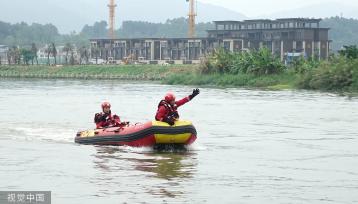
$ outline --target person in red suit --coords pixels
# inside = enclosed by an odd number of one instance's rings
[[[122,124],[120,121],[120,117],[117,115],[112,115],[111,110],[111,104],[108,102],[103,102],[101,106],[103,112],[95,114],[94,121],[96,125],[96,128],[99,129],[110,127],[119,127],[125,123]]]
[[[179,115],[177,109],[179,107],[190,101],[200,93],[200,89],[194,89],[192,94],[182,99],[177,101],[175,100],[176,98],[174,94],[170,92],[165,95],[164,99],[160,101],[157,112],[155,118],[158,122],[159,121],[165,122],[172,126],[176,123],[174,122],[179,119]]]

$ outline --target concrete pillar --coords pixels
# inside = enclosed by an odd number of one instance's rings
[[[314,58],[314,53],[315,55],[314,51],[315,43],[316,42],[312,41],[312,58]]]
[[[284,59],[284,41],[281,41],[281,53],[280,51],[281,55],[281,61],[285,60]]]
[[[272,54],[275,54],[275,41],[271,41],[272,45]]]
[[[263,48],[263,42],[260,42],[259,45],[259,49]]]
[[[303,52],[305,57],[306,55],[306,41],[301,42],[303,43],[302,45],[303,47]]]
[[[151,60],[154,60],[154,56],[155,50],[154,41],[151,41]]]
[[[160,44],[159,48],[160,46],[160,52],[159,55],[160,53],[160,58],[158,59],[162,60],[162,41],[160,41],[159,46]]]
[[[241,50],[245,49],[244,48],[244,40],[241,40]]]
[[[199,43],[199,51],[200,49],[199,55],[199,59],[202,55],[202,46],[203,44],[201,40]]]
[[[187,59],[185,60],[190,60],[190,42],[188,42],[187,45],[188,45],[187,48]]]
[[[326,59],[330,58],[329,57],[329,53],[330,47],[329,41],[327,41],[326,54]]]
[[[252,42],[248,41],[248,49],[252,48],[251,47],[251,43]]]
[[[321,60],[321,41],[319,41],[318,44],[318,59]]]
[[[127,54],[127,42],[125,42],[124,45],[124,55],[126,58]]]
[[[230,42],[230,51],[233,52],[234,52],[234,41],[232,39]]]
[[[295,50],[296,52],[297,46],[297,42],[295,41],[293,41],[293,50]]]

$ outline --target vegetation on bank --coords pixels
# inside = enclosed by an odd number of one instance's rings
[[[166,66],[156,65],[94,65],[44,66],[6,65],[0,66],[0,77],[30,77],[53,78],[72,78],[95,79],[118,79],[141,80],[154,80],[169,84],[202,85],[241,87],[255,87],[279,89],[294,88],[330,91],[343,91],[358,92],[358,46],[345,46],[343,50],[336,56],[331,56],[329,60],[324,61],[320,61],[313,59],[305,59],[301,58],[294,60],[292,64],[288,65],[283,64],[280,59],[273,55],[265,48],[257,51],[234,53],[221,50],[216,51],[209,56],[199,65],[170,65]]]
[[[192,66],[176,65],[170,66],[148,65],[80,65],[58,66],[47,66],[35,65],[31,66],[19,65],[4,65],[0,67],[0,77],[13,77],[36,78],[68,78],[91,79],[117,79],[140,80],[162,80],[168,77],[168,75],[173,74],[189,73],[193,70]]]
[[[215,52],[204,60],[198,70],[189,75],[187,74],[173,74],[164,81],[170,84],[204,84],[224,86],[264,87],[281,89],[284,88],[297,88],[330,91],[358,91],[358,50],[357,46],[345,46],[343,50],[336,56],[332,56],[328,61],[320,61],[313,59],[296,59],[292,64],[288,65],[283,64],[278,58],[273,55],[266,49],[252,52],[232,53],[222,50]]]

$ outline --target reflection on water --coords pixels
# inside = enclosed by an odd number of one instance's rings
[[[120,147],[113,147],[97,146],[97,154],[94,155],[95,159],[94,161],[95,167],[105,172],[110,172],[117,169],[119,167],[112,165],[116,163],[115,160],[119,160],[122,162],[130,163],[134,168],[134,170],[142,171],[146,173],[152,173],[154,177],[169,180],[180,178],[190,178],[195,170],[196,162],[196,153],[194,152],[179,150],[181,151],[175,152],[171,151],[167,152],[158,152],[154,150],[150,152],[139,152],[131,153],[127,150]]]
[[[191,179],[197,168],[197,153],[187,150],[182,149],[169,151],[159,151],[148,148],[130,148],[122,147],[96,146],[96,154],[93,154],[93,158],[94,168],[98,170],[97,177],[94,182],[99,185],[105,185],[103,186],[114,185],[121,186],[125,180],[130,180],[132,185],[126,186],[126,191],[133,193],[144,187],[147,185],[154,185],[146,182],[147,178],[158,179],[156,186],[157,187],[141,189],[154,196],[158,196],[162,198],[173,198],[184,194],[182,183],[183,181]],[[124,191],[107,191],[105,190],[101,192],[105,195],[111,194],[122,193]],[[134,185],[137,181],[139,185]],[[120,171],[122,175],[118,175]],[[170,184],[168,187],[168,181]]]

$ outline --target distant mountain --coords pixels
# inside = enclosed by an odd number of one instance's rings
[[[331,28],[329,32],[329,36],[332,41],[333,39],[332,49],[335,51],[339,50],[345,45],[358,45],[358,20],[354,19],[350,19],[338,17],[330,17],[332,18],[327,18],[322,20],[321,26]]]
[[[108,9],[107,4],[108,0],[37,0],[33,1],[25,0],[13,0],[9,1],[1,0],[0,5],[1,10],[0,15],[0,20],[6,22],[15,23],[23,21],[29,23],[35,22],[43,24],[50,23],[56,26],[61,33],[68,33],[72,31],[80,31],[85,24],[93,24],[94,22],[108,19]],[[184,0],[117,0],[118,7],[117,10],[117,28],[120,26],[122,21],[132,20],[135,21],[164,22],[169,19],[187,16],[188,12],[188,3]],[[198,2],[198,22],[209,22],[215,20],[241,20],[246,18],[244,15],[225,8],[208,4]]]
[[[346,4],[343,2],[326,2],[323,4],[316,4],[296,9],[288,10],[283,11],[274,13],[269,15],[260,16],[257,18],[267,18],[271,19],[282,18],[307,17],[312,18],[325,18],[335,16],[341,16],[341,15],[346,18],[358,18],[358,6],[354,6]]]

